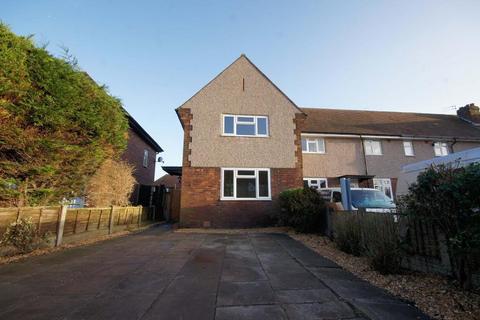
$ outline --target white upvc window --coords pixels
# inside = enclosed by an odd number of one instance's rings
[[[374,188],[379,190],[382,192],[391,199],[393,200],[393,191],[391,181],[391,179],[387,178],[374,178],[373,180]]]
[[[149,153],[147,149],[144,149],[143,160],[143,167],[148,167],[148,163]]]
[[[226,114],[222,116],[222,135],[227,136],[236,136],[259,137],[269,137],[269,130],[268,117],[266,116],[233,115]]]
[[[304,185],[304,187],[308,187],[316,189],[323,188],[327,188],[328,186],[327,179],[325,178],[305,178],[303,179]]]
[[[404,152],[405,156],[412,156],[416,155],[414,153],[413,142],[411,141],[403,141]]]
[[[449,154],[448,144],[444,142],[435,142],[434,145],[434,152],[435,156],[445,156]]]
[[[305,153],[317,153],[324,154],[325,152],[325,140],[322,138],[309,138],[303,137],[301,141],[302,145],[302,152]]]
[[[266,168],[221,168],[221,200],[271,200],[271,192],[270,169]]]
[[[364,143],[365,154],[368,155],[382,155],[382,151],[381,142],[378,140],[365,140]]]

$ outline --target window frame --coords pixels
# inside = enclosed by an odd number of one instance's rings
[[[322,137],[310,137],[312,138],[306,137],[301,137],[301,140],[305,140],[306,142],[306,150],[303,150],[303,141],[301,141],[302,151],[302,153],[319,154],[326,154],[326,143],[324,138]],[[309,144],[309,143],[313,142],[317,143],[316,144],[317,151],[310,151]],[[321,144],[322,146],[322,150],[320,150],[320,146]],[[320,145],[320,140],[322,142]]]
[[[415,153],[413,141],[411,140],[403,140],[402,144],[403,146],[404,151],[404,155],[408,157],[415,157]],[[406,142],[408,144],[410,144],[411,154],[407,154]]]
[[[303,181],[307,181],[308,187],[312,187],[311,183],[309,183],[313,180],[315,180],[319,181],[317,189],[323,189],[320,187],[321,183],[320,181],[325,181],[325,187],[323,188],[328,188],[328,179],[323,177],[305,177],[304,176]]]
[[[449,147],[447,142],[437,141],[433,143],[433,145],[434,153],[435,157],[439,157],[449,155],[450,153]],[[437,145],[439,145],[440,154],[437,154]],[[446,154],[443,154],[443,148],[445,148],[446,152]]]
[[[365,139],[364,141],[363,139],[364,149],[365,155],[372,156],[382,156],[383,154],[383,150],[381,140],[375,139]],[[373,148],[371,148],[371,143],[373,142],[377,142],[379,146],[379,149],[380,153],[373,153]],[[369,152],[367,148],[367,144],[370,144],[370,148],[372,151],[372,153]]]
[[[144,149],[143,158],[143,162],[142,160],[143,167],[147,168],[148,166],[149,155],[149,151],[148,149]]]
[[[271,200],[271,170],[268,168],[221,168],[220,200],[225,201],[233,200],[236,201],[254,201]],[[250,179],[255,178],[256,198],[237,198],[237,179],[243,179]],[[224,171],[233,171],[233,197],[224,196]],[[268,197],[263,197],[259,196],[260,189],[259,174],[260,171],[267,171],[268,191]],[[254,171],[254,175],[240,175],[240,178],[238,178],[238,171]]]
[[[249,137],[259,137],[264,138],[270,136],[269,123],[269,117],[262,115],[242,115],[226,114],[222,114],[222,136],[226,136]],[[253,135],[237,134],[237,124],[250,125],[254,125],[255,134]],[[233,133],[225,133],[225,117],[233,117]],[[259,118],[265,119],[266,125],[266,134],[259,134],[258,121]],[[241,117],[253,118],[253,122],[242,121],[238,121],[238,118],[243,118]]]
[[[394,192],[393,189],[392,179],[390,178],[373,178],[372,180],[374,189],[376,189],[382,192],[389,198],[392,200],[396,199],[395,198]],[[386,194],[384,189],[382,189],[386,187],[389,188],[391,196],[390,197]],[[388,180],[388,184],[383,182],[387,182]]]

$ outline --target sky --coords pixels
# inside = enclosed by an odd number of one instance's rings
[[[241,54],[245,54],[284,92],[299,106],[436,113],[455,113],[455,109],[469,103],[480,104],[480,1],[453,0],[449,1],[368,1],[364,0],[322,1],[238,0],[194,1],[20,0],[0,0],[0,19],[19,35],[33,35],[36,44],[45,45],[54,56],[60,56],[64,46],[78,59],[80,67],[99,83],[107,86],[111,94],[120,98],[127,110],[163,148],[164,165],[181,165],[183,141],[183,132],[174,110],[194,94]],[[163,174],[161,170],[157,170],[157,177]]]

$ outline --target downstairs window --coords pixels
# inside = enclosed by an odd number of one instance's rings
[[[270,189],[270,169],[255,169],[233,168],[222,168],[221,177],[221,200],[271,200]]]

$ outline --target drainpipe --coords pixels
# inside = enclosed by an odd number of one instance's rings
[[[366,156],[365,152],[363,136],[361,135],[360,134],[361,145],[363,160],[365,168],[365,175],[368,176],[368,169]],[[370,187],[370,183],[368,179],[367,182],[367,187]]]
[[[455,138],[453,138],[453,141],[450,145],[450,146],[452,153],[456,152],[454,150],[454,145],[457,143],[457,139]]]

